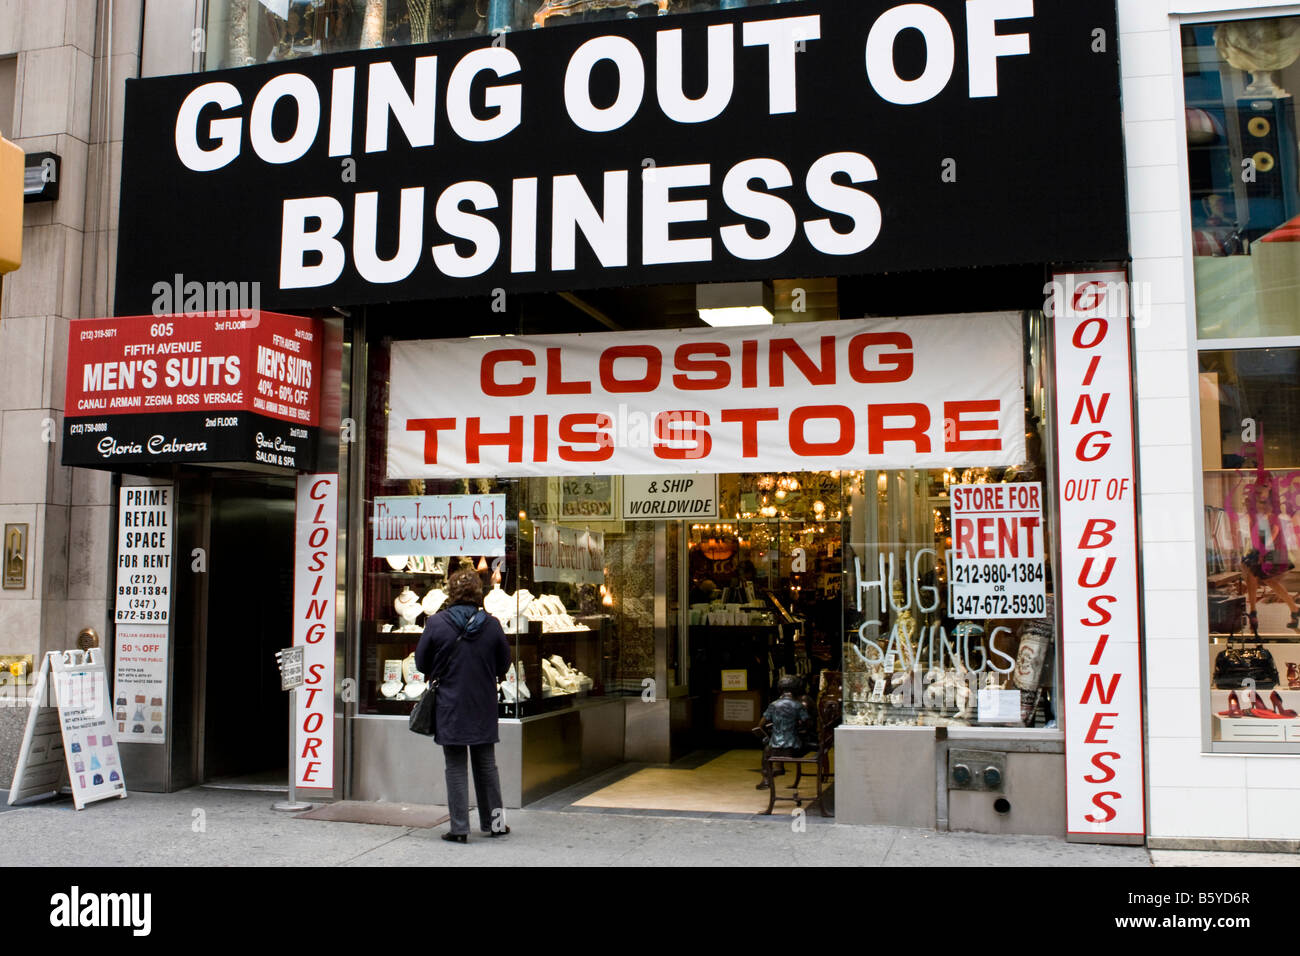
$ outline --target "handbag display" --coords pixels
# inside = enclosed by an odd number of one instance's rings
[[[1267,689],[1275,687],[1279,682],[1279,673],[1272,653],[1260,644],[1255,647],[1234,647],[1230,645],[1216,656],[1213,673],[1213,686],[1217,689],[1237,689],[1244,686],[1243,681],[1253,681],[1256,688]]]
[[[1208,609],[1209,629],[1211,633],[1222,633],[1233,635],[1244,630],[1245,606],[1246,600],[1244,595],[1234,594],[1229,591],[1216,589],[1210,591],[1208,597]]]

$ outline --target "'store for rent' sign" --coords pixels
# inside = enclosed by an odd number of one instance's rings
[[[1054,305],[1061,544],[1061,632],[1066,730],[1067,835],[1098,835],[1140,842],[1145,830],[1135,494],[1130,357],[1125,277],[1122,272],[1056,276]]]
[[[1045,567],[1043,551],[1042,483],[955,485],[949,490],[953,549],[949,556],[950,613],[958,617],[987,618],[1042,618],[1046,612]]]

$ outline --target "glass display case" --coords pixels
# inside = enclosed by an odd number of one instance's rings
[[[466,567],[478,570],[484,585],[483,608],[498,620],[511,646],[511,666],[497,687],[501,718],[528,718],[566,710],[594,698],[641,693],[654,668],[655,602],[654,522],[625,522],[616,518],[618,481],[608,476],[553,478],[396,479],[387,477],[386,443],[368,442],[366,516],[358,713],[376,715],[406,715],[425,688],[425,676],[415,671],[414,654],[427,621],[444,605],[444,583],[452,573]],[[421,545],[398,545],[389,540],[402,520],[416,518],[431,530],[446,517],[445,528],[473,529],[476,515],[489,512],[497,516],[490,543],[474,547],[472,535],[455,538],[433,534]],[[387,421],[389,342],[372,346],[368,429],[381,435]]]
[[[372,618],[363,622],[362,693],[362,712],[391,714],[406,713],[425,688],[424,676],[415,669],[414,654],[428,614],[435,613],[445,598],[441,586],[446,577],[447,561],[413,556],[394,556],[378,559],[381,563],[373,584],[375,598]]]

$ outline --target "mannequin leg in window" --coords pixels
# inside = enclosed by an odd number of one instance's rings
[[[1258,639],[1258,622],[1256,610],[1256,604],[1259,580],[1247,566],[1243,571],[1245,579],[1245,593],[1247,605],[1247,620],[1249,628],[1253,635]]]
[[[1264,581],[1265,586],[1275,594],[1282,602],[1286,604],[1290,612],[1290,620],[1286,627],[1292,629],[1300,629],[1300,607],[1295,598],[1285,587],[1282,580],[1282,575],[1278,575]]]

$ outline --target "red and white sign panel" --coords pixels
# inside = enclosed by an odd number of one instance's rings
[[[1045,562],[1043,552],[1042,483],[1022,483],[953,485],[949,492],[953,547],[948,556],[950,597],[949,610],[954,617],[1035,619],[1046,616]]]
[[[338,476],[334,474],[299,475],[297,484],[295,553],[293,646],[304,646],[304,682],[296,691],[294,774],[297,788],[332,790],[333,786],[335,618],[338,540],[337,519]]]
[[[392,345],[388,457],[388,477],[571,475],[585,473],[641,474],[738,473],[755,469],[794,470],[1009,466],[1024,459],[1021,317],[1013,312],[899,319],[869,319],[747,327],[401,342]]]
[[[1136,501],[1126,275],[1118,272],[1057,276],[1054,307],[1061,544],[1061,590],[1063,671],[1066,730],[1067,834],[1077,837],[1096,835],[1142,838],[1145,828]]]
[[[322,337],[319,320],[256,311],[250,315],[216,313],[75,320],[71,323],[65,401],[64,464],[103,467],[142,462],[242,462],[301,469],[314,465],[321,371]]]

